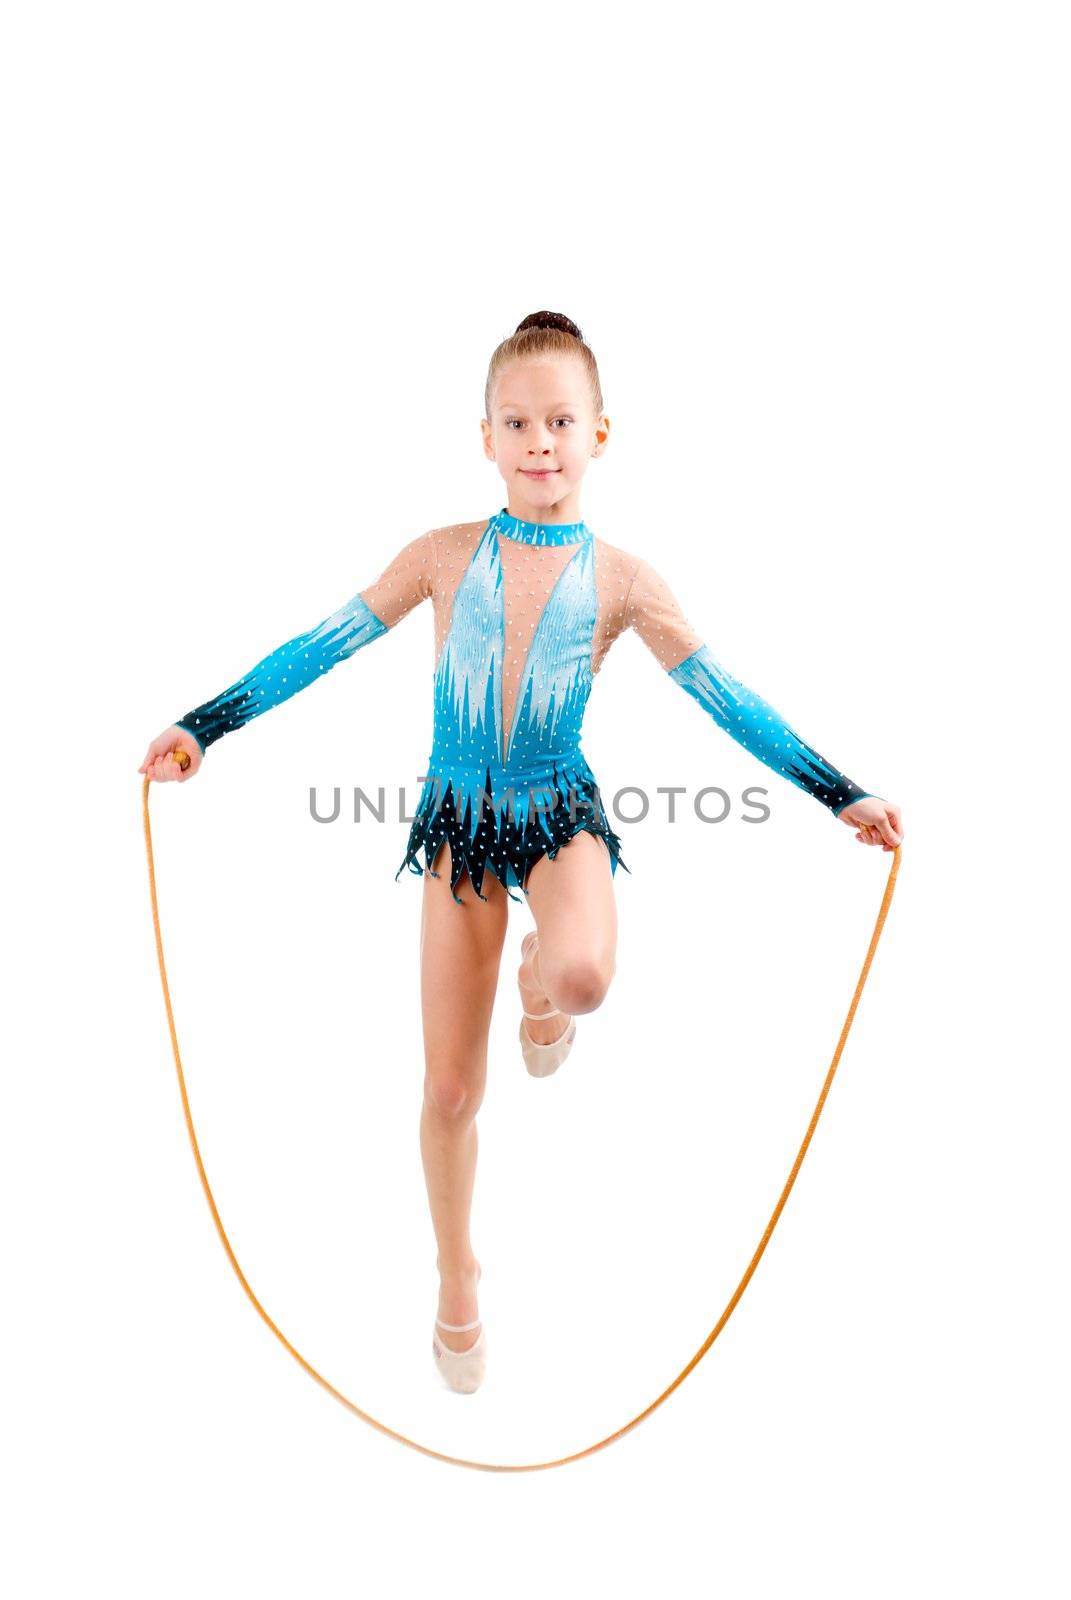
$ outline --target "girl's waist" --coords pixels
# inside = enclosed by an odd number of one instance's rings
[[[444,784],[451,779],[468,789],[489,780],[496,790],[511,787],[519,788],[573,781],[594,781],[594,776],[578,744],[573,748],[504,763],[493,759],[476,762],[470,760],[454,761],[448,754],[433,748],[425,768],[425,779],[439,778]]]

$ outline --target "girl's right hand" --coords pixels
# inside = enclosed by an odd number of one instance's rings
[[[173,725],[153,740],[138,771],[152,781],[187,781],[197,773],[203,760],[203,754],[196,740],[182,728]],[[174,751],[184,751],[189,757],[189,763],[184,770],[174,758]]]

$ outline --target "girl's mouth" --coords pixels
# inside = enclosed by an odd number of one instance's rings
[[[537,479],[541,479],[550,476],[562,469],[541,469],[537,470],[521,469],[524,475]]]

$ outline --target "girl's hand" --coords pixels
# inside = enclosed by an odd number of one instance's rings
[[[153,781],[187,781],[197,773],[203,760],[203,754],[194,737],[183,729],[172,726],[152,741],[138,771]],[[183,769],[174,758],[175,751],[184,751],[189,758],[189,764]]]
[[[875,845],[881,844],[886,853],[892,851],[903,841],[903,830],[899,807],[878,798],[868,796],[857,801],[842,810],[839,814],[838,820],[858,829],[855,838],[864,844]]]

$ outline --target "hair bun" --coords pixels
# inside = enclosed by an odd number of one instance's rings
[[[562,314],[546,310],[527,315],[518,325],[514,333],[519,333],[527,328],[538,327],[551,328],[568,333],[583,343],[583,337],[580,330],[575,323]]]

